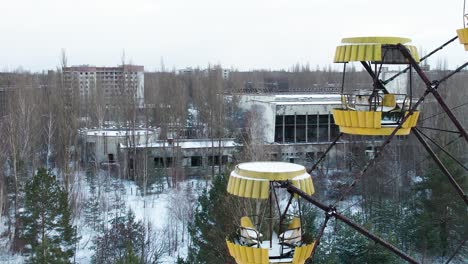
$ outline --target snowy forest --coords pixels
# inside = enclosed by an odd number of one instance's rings
[[[74,92],[68,94],[62,69],[68,66],[67,55],[63,53],[58,68],[49,72],[32,73],[21,69],[0,73],[0,119],[0,263],[205,263],[209,264],[234,263],[227,250],[225,240],[235,229],[242,212],[241,201],[226,193],[228,175],[237,163],[248,161],[280,160],[281,156],[270,156],[264,142],[258,140],[257,112],[239,108],[240,97],[245,94],[292,93],[338,93],[343,74],[333,67],[314,67],[298,64],[282,71],[259,70],[242,72],[231,68],[228,77],[223,78],[223,69],[218,65],[190,69],[189,74],[166,68],[162,61],[160,71],[144,71],[144,108],[138,107],[135,97],[123,92],[114,96],[115,107],[109,108],[100,92],[83,97]],[[363,176],[350,194],[336,205],[340,212],[423,263],[468,263],[468,209],[448,180],[414,136],[399,136],[388,145],[374,165]],[[98,163],[85,160],[80,130],[110,128],[135,131],[141,128],[153,128],[159,131],[158,140],[165,142],[182,140],[188,133],[194,138],[209,139],[212,145],[226,138],[233,138],[237,147],[229,161],[209,164],[206,174],[187,177],[180,162],[162,159],[159,169],[148,165],[146,152],[119,173]],[[338,221],[330,220],[311,263],[406,263],[395,255]],[[466,144],[435,100],[430,97],[423,103],[418,125],[425,134],[444,164],[464,190],[468,190],[467,170],[468,156]],[[367,140],[383,140],[345,135],[346,154],[337,162],[327,158],[312,175],[316,191],[314,198],[332,205],[363,168],[369,158],[365,154]],[[439,86],[439,92],[463,126],[468,128],[468,72],[463,70]],[[323,221],[323,212],[305,202],[301,209],[310,232],[316,235]],[[358,67],[351,67],[346,77],[351,89],[373,84],[371,78]],[[431,79],[439,79],[450,72],[443,63],[437,63],[428,73]],[[427,88],[415,77],[414,97],[420,97]],[[125,145],[136,154],[138,144],[130,132]],[[210,155],[222,159],[220,150],[212,148]],[[300,162],[311,165],[318,157],[314,156]],[[122,57],[122,65],[130,64]]]

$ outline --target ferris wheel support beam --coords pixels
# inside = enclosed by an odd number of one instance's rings
[[[374,85],[378,86],[375,88],[377,88],[381,89],[384,93],[385,94],[389,94],[388,90],[386,88],[383,83],[380,79],[378,79],[376,74],[372,69],[372,68],[367,62],[363,61],[361,61],[361,63],[366,70],[374,81]]]
[[[417,128],[413,128],[412,131],[427,151],[431,156],[440,169],[447,177],[458,193],[464,201],[467,206],[468,204],[468,197],[460,186],[455,179],[448,170],[443,164],[435,153],[426,141],[425,141],[420,132]]]
[[[397,46],[402,54],[408,61],[415,70],[425,84],[427,89],[426,88],[426,93],[428,92],[434,95],[439,104],[446,113],[452,122],[459,131],[462,137],[464,137],[465,141],[468,142],[468,134],[461,124],[447,105],[443,99],[438,92],[437,89],[441,82],[445,81],[456,73],[460,71],[468,65],[468,63],[465,63],[450,74],[439,81],[433,81],[431,82],[427,76],[405,46],[399,43]]]
[[[333,217],[338,220],[339,220],[357,231],[363,235],[391,251],[403,259],[410,263],[420,263],[399,249],[394,246],[378,236],[372,233],[363,227],[337,212],[335,207],[326,205],[316,200],[311,196],[306,193],[289,182],[284,182],[281,187],[286,188],[288,192],[296,194],[300,196],[320,209],[326,212],[329,217]]]

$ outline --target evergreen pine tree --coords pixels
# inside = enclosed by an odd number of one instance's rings
[[[60,186],[54,175],[49,174],[44,168],[40,168],[30,183],[26,184],[25,203],[24,211],[22,214],[22,223],[21,234],[31,251],[30,263],[70,263],[70,258],[74,255],[75,251],[74,243],[77,241],[76,228],[71,225],[71,211],[68,204],[68,195]]]
[[[195,213],[193,225],[188,226],[192,241],[192,245],[189,250],[189,254],[187,259],[187,263],[205,263],[209,264],[230,263],[234,263],[232,258],[229,256],[225,240],[227,236],[235,230],[233,214],[231,208],[232,204],[226,191],[228,175],[220,175],[213,178],[211,190],[202,192],[198,200],[198,206]]]
[[[468,229],[465,227],[468,222],[468,215],[464,201],[460,198],[447,178],[434,164],[428,170],[422,177],[422,180],[415,185],[416,196],[415,198],[412,217],[416,220],[413,227],[414,231],[413,241],[419,252],[426,252],[433,256],[440,257],[446,257],[452,253],[461,241],[468,236]],[[466,190],[467,184],[466,174],[464,175],[463,170],[451,160],[445,159],[443,162],[455,178],[462,188]]]
[[[111,228],[108,230],[104,230],[103,234],[96,237],[95,240],[95,254],[92,259],[94,263],[142,263],[140,256],[142,255],[142,251],[145,247],[145,237],[146,235],[144,226],[141,221],[136,222],[133,212],[130,209],[127,214],[123,216],[117,216],[111,220]]]
[[[401,260],[391,252],[359,233],[355,230],[343,224],[339,223],[338,225],[334,224],[336,229],[333,234],[325,234],[321,241],[314,259],[314,263],[325,263],[329,264],[350,263],[384,263],[388,264],[393,263],[401,263]],[[355,222],[359,221],[360,217],[357,215],[351,217]],[[390,243],[394,244],[396,242],[390,239]],[[369,224],[364,227],[370,228]],[[331,227],[333,222],[329,222]]]
[[[102,231],[103,226],[102,215],[102,209],[100,203],[100,196],[97,184],[98,179],[96,174],[93,168],[89,168],[86,172],[86,178],[89,188],[89,192],[90,196],[85,203],[85,209],[84,207],[85,214],[86,223],[96,231]]]

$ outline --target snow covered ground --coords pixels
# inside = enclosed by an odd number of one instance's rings
[[[197,198],[200,193],[200,186],[205,186],[204,181],[196,179],[190,179],[180,183],[176,188],[167,188],[161,193],[142,196],[136,183],[132,181],[115,179],[107,177],[107,183],[114,187],[105,189],[103,186],[100,196],[100,201],[109,206],[113,202],[109,200],[118,198],[125,207],[124,211],[132,210],[135,215],[135,221],[141,221],[146,225],[150,223],[154,231],[162,234],[167,228],[172,228],[172,240],[177,239],[176,246],[172,250],[163,257],[163,263],[175,263],[178,256],[185,258],[188,252],[188,236],[187,227],[182,228],[182,221],[189,220],[181,216],[181,211],[174,210],[179,206],[186,211],[194,210]],[[75,259],[76,263],[86,264],[91,262],[94,251],[92,248],[93,244],[93,240],[97,233],[86,218],[85,213],[86,202],[96,197],[91,193],[89,183],[86,179],[85,173],[81,172],[76,183],[78,202],[78,212],[75,222],[80,239],[77,246]],[[0,264],[16,264],[25,262],[25,258],[20,255],[12,255],[9,252],[9,242],[7,237],[0,237]],[[111,209],[102,214],[104,222],[108,222],[116,210]],[[0,222],[0,234],[4,234],[7,228],[6,218],[3,217]],[[193,211],[191,215],[190,212],[182,212],[184,216],[189,216],[193,215]],[[101,173],[100,176],[106,178],[105,173]],[[173,206],[176,202],[177,206]]]

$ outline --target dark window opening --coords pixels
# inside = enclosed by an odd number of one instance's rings
[[[218,156],[209,156],[208,159],[208,164],[211,166],[219,166],[220,164],[220,157]],[[221,160],[222,164],[226,164],[228,161],[228,156],[224,155],[221,158]]]
[[[154,167],[163,167],[164,163],[163,165],[163,158],[161,157],[155,157],[154,160]]]
[[[202,166],[202,156],[192,156],[191,159],[191,167],[198,167]]]
[[[317,152],[317,156],[316,156],[318,160],[324,153],[325,152],[323,152]]]
[[[164,162],[164,158],[162,157],[154,157],[154,167],[156,167],[161,168],[165,166],[168,167],[172,166],[173,159],[171,157],[167,157],[165,160],[166,164],[165,165]]]
[[[275,119],[275,142],[282,142],[283,138],[283,116],[281,116],[277,115]]]
[[[214,166],[219,165],[219,156],[209,156],[208,159],[208,164],[211,166],[216,165]]]
[[[108,162],[110,163],[114,163],[115,162],[114,158],[114,154],[110,153],[108,155]]]

